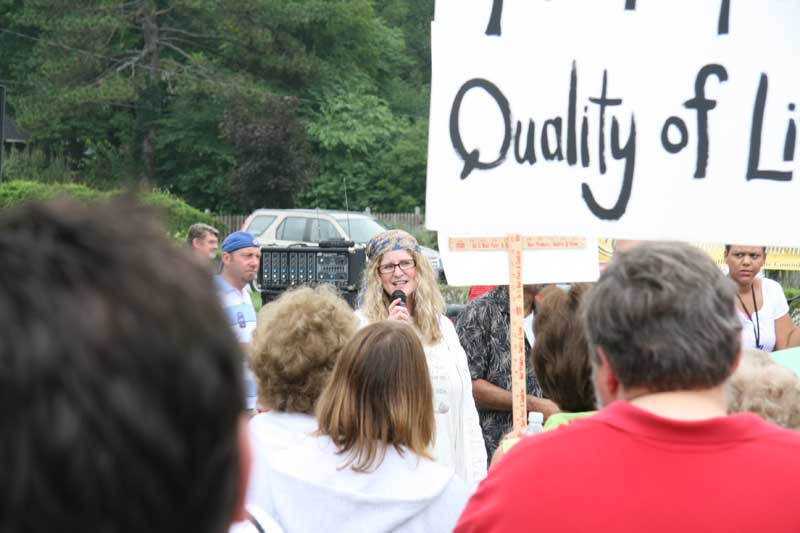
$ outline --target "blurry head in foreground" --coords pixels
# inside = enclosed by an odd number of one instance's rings
[[[210,274],[183,249],[167,240],[153,213],[124,200],[88,205],[62,201],[0,211],[0,369],[0,435],[0,467],[5,485],[0,494],[0,531],[107,531],[122,532],[225,531],[232,519],[239,517],[249,457],[241,417],[243,391],[239,351],[212,290]]]
[[[753,413],[772,423],[794,430],[800,430],[800,378],[791,370],[772,360],[768,352],[752,349],[744,349],[741,360],[728,385],[728,413],[745,412]]]

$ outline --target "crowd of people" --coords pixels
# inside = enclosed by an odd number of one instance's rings
[[[800,496],[800,382],[794,372],[773,362],[767,352],[800,345],[800,329],[793,327],[780,286],[759,275],[767,250],[758,246],[726,245],[727,276],[702,251],[680,243],[640,242],[619,253],[595,284],[524,286],[528,411],[543,413],[545,432],[523,437],[512,448],[499,444],[520,434],[511,430],[509,288],[497,286],[469,303],[455,325],[444,316],[444,302],[432,270],[414,237],[398,229],[381,233],[368,242],[363,294],[355,311],[329,286],[290,289],[256,313],[248,289],[258,270],[259,245],[249,233],[234,232],[219,243],[219,232],[207,224],[190,227],[185,250],[168,241],[150,211],[125,198],[105,204],[37,203],[0,212],[0,328],[0,393],[3,403],[0,467],[6,482],[0,496],[0,531],[78,531],[319,532],[549,531],[800,531],[800,515],[793,509]]]

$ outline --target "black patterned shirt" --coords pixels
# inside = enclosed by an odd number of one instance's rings
[[[469,303],[459,316],[456,327],[460,342],[466,353],[472,379],[482,379],[506,390],[511,390],[511,361],[509,331],[510,320],[508,286],[500,286]],[[487,458],[491,458],[501,438],[512,429],[513,419],[511,411],[498,411],[478,408],[479,417],[487,452]],[[525,344],[527,394],[542,398],[541,388],[535,376],[530,359],[531,347],[526,337]]]

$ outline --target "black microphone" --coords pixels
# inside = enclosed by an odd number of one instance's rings
[[[403,291],[398,289],[393,292],[390,297],[390,301],[393,301],[399,298],[401,300],[399,304],[397,305],[405,307],[406,305],[406,295]]]

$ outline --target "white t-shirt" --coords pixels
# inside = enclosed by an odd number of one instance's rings
[[[789,307],[783,291],[779,283],[767,278],[761,278],[762,306],[752,318],[737,308],[738,313],[742,326],[741,342],[743,348],[755,348],[770,352],[774,350],[776,341],[775,321],[788,313]],[[742,298],[748,309],[752,309],[752,301]],[[760,346],[755,345],[757,335],[759,339]]]

